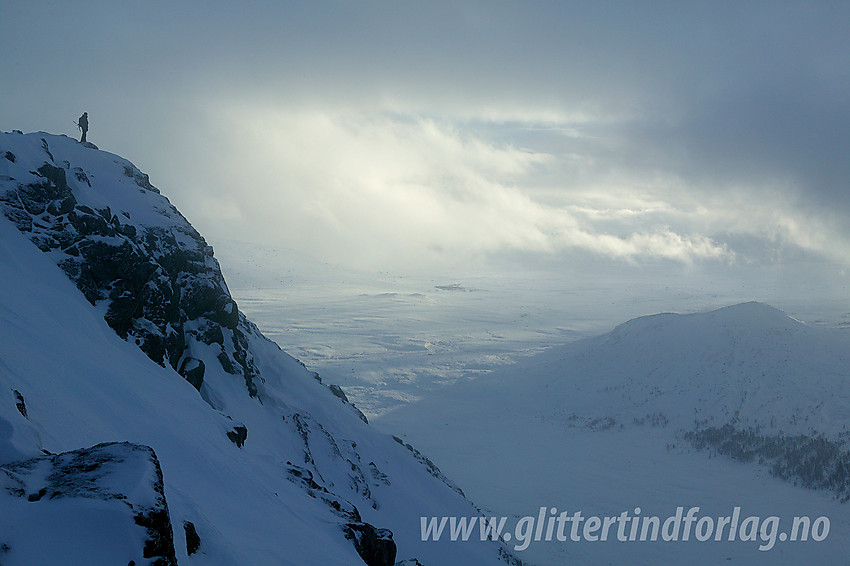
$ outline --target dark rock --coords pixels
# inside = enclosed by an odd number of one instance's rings
[[[153,449],[147,447],[153,458],[154,470],[156,479],[154,487],[158,496],[157,507],[146,512],[137,514],[134,519],[137,524],[146,528],[149,537],[145,542],[143,554],[144,558],[155,558],[150,566],[177,566],[172,529],[168,507],[164,494],[164,485],[161,467]]]
[[[101,236],[115,236],[116,232],[101,216],[91,212],[87,212],[82,209],[89,207],[77,206],[73,214],[68,213],[68,220],[81,236],[88,236],[92,235]]]
[[[50,160],[55,162],[55,160],[52,154],[49,149],[49,146],[47,142],[43,137],[42,139],[41,137],[42,147],[46,153],[50,158]]]
[[[287,479],[303,488],[310,497],[320,499],[333,510],[335,514],[349,522],[356,523],[360,523],[362,518],[357,507],[345,499],[331,492],[325,487],[319,484],[315,481],[313,473],[308,469],[304,467],[294,465],[290,462],[287,462]]]
[[[185,521],[183,526],[185,531],[187,554],[190,556],[198,551],[200,547],[201,540],[193,523],[189,521]]]
[[[232,374],[236,373],[232,363],[229,358],[225,352],[222,352],[216,356],[225,372]]]
[[[368,465],[372,477],[375,481],[383,484],[389,486],[390,482],[387,475],[379,470],[377,466],[374,461],[370,461]]]
[[[27,498],[29,502],[36,502],[38,501],[46,494],[47,490],[46,488],[41,488],[38,492],[30,494]]]
[[[44,177],[44,181],[22,186],[17,189],[17,193],[20,203],[28,213],[36,216],[44,213],[49,203],[55,200],[74,198],[65,178],[65,170],[45,162],[34,174]]]
[[[63,198],[70,195],[70,189],[67,184],[65,169],[45,163],[36,171],[42,176],[46,178],[52,185],[57,192],[50,196],[53,198]]]
[[[150,183],[149,176],[130,166],[124,166],[124,175],[134,180],[135,183],[143,189],[159,193],[159,190],[157,189]]]
[[[351,404],[351,407],[355,410],[357,415],[364,423],[369,424],[369,422],[365,414],[358,408],[353,404]]]
[[[224,328],[235,329],[238,323],[238,310],[234,301],[229,297],[221,286],[212,281],[199,281],[199,284],[193,286],[187,290],[185,301],[186,314],[191,321],[203,316],[214,322],[219,322]],[[185,270],[187,266],[174,266],[181,270]]]
[[[135,239],[137,232],[136,228],[132,225],[127,224],[125,225],[120,225],[115,229],[123,235],[131,239]]]
[[[8,151],[6,151],[4,157],[11,162],[15,162],[16,161],[16,157],[12,152]]]
[[[145,331],[141,331],[142,336],[136,339],[139,347],[151,360],[164,367],[166,363],[166,343],[164,338],[160,335]],[[134,325],[139,321],[133,320]]]
[[[32,216],[23,209],[6,205],[3,208],[4,215],[15,224],[18,230],[25,233],[33,231],[33,223]],[[15,191],[10,191],[7,195],[15,195]],[[4,196],[0,198],[1,199],[5,200]]]
[[[254,364],[249,352],[247,339],[240,329],[236,328],[233,332],[234,357],[241,367],[246,387],[251,397],[255,397],[259,391],[253,379],[260,374]]]
[[[304,486],[310,490],[327,492],[328,490],[322,486],[319,485],[314,479],[313,473],[308,469],[304,467],[294,465],[287,461],[287,471],[290,481],[300,481]]]
[[[35,183],[21,187],[17,191],[17,196],[24,211],[30,215],[35,216],[41,215],[46,211],[48,202],[55,200],[52,198],[54,189],[49,182],[43,182],[41,183]]]
[[[72,170],[77,181],[81,182],[85,182],[91,188],[91,183],[88,177],[84,171],[78,167],[77,167]]]
[[[143,558],[154,559],[151,566],[177,566],[170,519],[167,509],[155,509],[144,513],[137,514],[134,518],[136,524],[147,529],[149,539],[145,541],[143,552]]]
[[[69,195],[68,197],[56,202],[52,202],[47,206],[47,210],[51,215],[58,216],[70,213],[75,208],[77,201],[73,195]]]
[[[366,416],[352,403],[348,399],[341,387],[335,384],[331,384],[327,386],[333,395],[339,398],[346,404],[350,405],[351,408],[355,410],[357,415],[363,422],[368,424],[368,420]],[[317,380],[321,383],[321,379],[318,377],[318,374],[314,374]]]
[[[327,386],[333,394],[335,396],[339,398],[348,404],[349,401],[343,390],[339,386],[335,384],[331,384]]]
[[[52,239],[42,236],[34,236],[29,239],[42,251],[47,252],[52,249]]]
[[[179,372],[196,390],[200,391],[203,381],[205,370],[205,366],[202,360],[186,356],[180,366]]]
[[[205,327],[199,335],[202,342],[208,345],[217,344],[220,346],[224,346],[224,338],[221,326],[212,324]]]
[[[27,409],[24,398],[22,394],[17,390],[13,390],[16,400],[16,406],[21,415],[28,419]]]
[[[227,432],[227,436],[236,446],[241,448],[247,438],[247,428],[244,426],[237,426],[231,431]]]
[[[111,223],[113,216],[110,207],[107,207],[103,209],[96,209],[96,212],[107,222]]]
[[[378,529],[367,523],[348,523],[342,528],[347,539],[352,541],[356,550],[367,566],[394,566],[397,550],[396,545],[393,540],[391,531],[387,529]]]

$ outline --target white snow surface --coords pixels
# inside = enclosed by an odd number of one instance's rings
[[[681,435],[699,425],[719,427],[730,422],[743,429],[759,428],[762,434],[808,434],[846,443],[850,421],[850,333],[845,329],[806,325],[765,304],[751,302],[699,314],[664,314],[634,319],[603,335],[575,342],[498,369],[485,379],[464,382],[380,416],[375,421],[432,454],[448,474],[467,487],[467,495],[489,515],[536,516],[541,506],[584,515],[615,516],[639,507],[643,516],[671,517],[678,507],[700,506],[700,516],[729,516],[737,505],[744,516],[779,516],[786,531],[795,516],[828,517],[832,528],[824,542],[779,542],[769,551],[758,551],[759,541],[618,542],[613,535],[608,542],[534,542],[518,555],[539,565],[577,564],[845,564],[850,536],[850,508],[828,492],[802,488],[772,476],[766,465],[736,461],[712,451],[697,451]]]
[[[121,340],[54,262],[50,253],[42,253],[5,218],[0,217],[0,463],[42,454],[42,450],[58,453],[106,442],[125,441],[153,447],[161,464],[179,564],[253,565],[362,564],[352,544],[341,535],[342,520],[323,500],[287,479],[287,462],[304,463],[304,441],[293,423],[300,421],[310,432],[312,454],[324,485],[338,497],[357,506],[365,522],[393,530],[399,560],[416,557],[424,564],[492,564],[498,562],[499,544],[470,542],[463,544],[420,542],[420,515],[476,515],[474,507],[436,477],[391,437],[362,422],[354,410],[334,396],[302,365],[257,332],[248,336],[250,350],[263,378],[257,398],[248,397],[242,380],[224,372],[214,358],[206,360],[204,388],[210,398],[205,401],[191,385],[171,369],[154,364],[135,345]],[[68,181],[79,204],[122,213],[140,229],[158,225],[177,232],[188,229],[183,217],[159,194],[141,189],[125,170],[133,165],[122,158],[81,145],[68,137],[41,134],[3,134],[0,156],[0,183],[19,182],[46,160],[41,139],[46,139],[55,161],[68,171],[78,168],[90,179],[91,187],[69,175]],[[56,563],[70,564],[61,537],[44,541],[37,532],[15,530],[15,510],[3,508],[0,512],[0,540],[11,548],[0,560],[5,566],[40,563],[16,552],[40,543]],[[109,519],[89,504],[67,511],[68,528],[98,534]],[[132,545],[112,541],[84,564],[126,564]],[[192,520],[201,538],[200,552],[188,557],[181,524]],[[353,461],[366,470],[373,466],[387,477],[366,476],[355,486],[349,473]],[[240,449],[224,435],[237,423],[247,426],[248,439]],[[27,403],[27,419],[15,408],[17,390]],[[15,163],[1,157],[7,149],[16,155]],[[364,495],[362,481],[371,493]]]

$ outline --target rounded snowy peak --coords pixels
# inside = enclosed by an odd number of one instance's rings
[[[801,322],[791,317],[784,312],[772,306],[754,301],[750,301],[705,312],[686,314],[663,313],[636,318],[619,325],[607,336],[618,339],[631,335],[667,331],[677,332],[696,330],[707,331],[711,329],[738,329],[744,331],[766,331],[787,330],[804,326]]]

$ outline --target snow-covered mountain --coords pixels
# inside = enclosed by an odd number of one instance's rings
[[[824,542],[778,543],[767,552],[740,541],[657,543],[576,543],[538,542],[522,553],[522,558],[546,566],[573,561],[584,564],[734,563],[755,564],[845,563],[850,530],[847,502],[850,491],[850,334],[847,330],[805,324],[766,304],[750,302],[699,314],[661,314],[633,319],[602,335],[558,347],[378,418],[377,425],[392,429],[439,459],[445,472],[468,487],[467,494],[490,514],[513,516],[534,515],[538,506],[556,506],[560,510],[612,516],[639,508],[646,514],[671,515],[677,506],[700,506],[704,515],[727,516],[736,505],[751,515],[778,516],[787,524],[796,516],[829,517],[832,527]],[[490,474],[486,483],[468,483],[485,472]],[[472,438],[493,438],[499,442],[471,443]]]
[[[824,434],[836,438],[843,437],[850,419],[850,336],[846,331],[804,324],[765,304],[750,302],[704,313],[686,315],[664,314],[642,317],[617,326],[611,333],[551,350],[534,361],[533,377],[523,383],[524,396],[550,398],[551,417],[605,419],[621,424],[639,423],[653,416],[679,430],[728,424],[761,429],[766,434]],[[554,398],[539,391],[560,385],[569,387],[561,397]]]
[[[416,559],[423,565],[518,563],[499,542],[473,541],[461,544],[420,540],[420,516],[470,516],[478,513],[462,494],[422,453],[371,427],[338,387],[322,385],[320,378],[268,340],[242,315],[229,293],[211,247],[136,167],[126,160],[64,136],[14,133],[0,134],[0,380],[0,564],[224,564],[387,564]]]

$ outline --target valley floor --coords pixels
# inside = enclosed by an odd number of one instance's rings
[[[530,563],[545,566],[569,563],[594,564],[724,563],[763,564],[841,563],[850,537],[850,511],[827,493],[805,490],[771,477],[767,470],[696,451],[665,428],[642,426],[596,431],[570,427],[520,403],[523,375],[511,365],[552,347],[609,331],[614,325],[634,317],[659,312],[698,312],[752,299],[752,291],[730,281],[706,282],[696,277],[680,279],[678,288],[657,288],[649,278],[633,280],[626,290],[589,279],[573,281],[571,289],[560,279],[518,275],[511,277],[466,276],[454,279],[380,276],[319,270],[285,274],[276,285],[253,284],[249,268],[230,276],[239,305],[274,340],[332,383],[338,383],[377,427],[401,437],[429,455],[488,516],[507,516],[509,526],[525,516],[536,516],[540,507],[611,517],[640,507],[643,515],[671,516],[678,506],[700,508],[699,516],[726,517],[740,506],[742,516],[781,517],[780,532],[797,516],[829,517],[832,530],[824,542],[776,542],[770,551],[759,551],[762,541],[709,542],[533,542],[517,555]],[[799,300],[781,288],[766,286],[758,298],[818,326],[845,327],[850,315],[827,293],[820,302]]]

